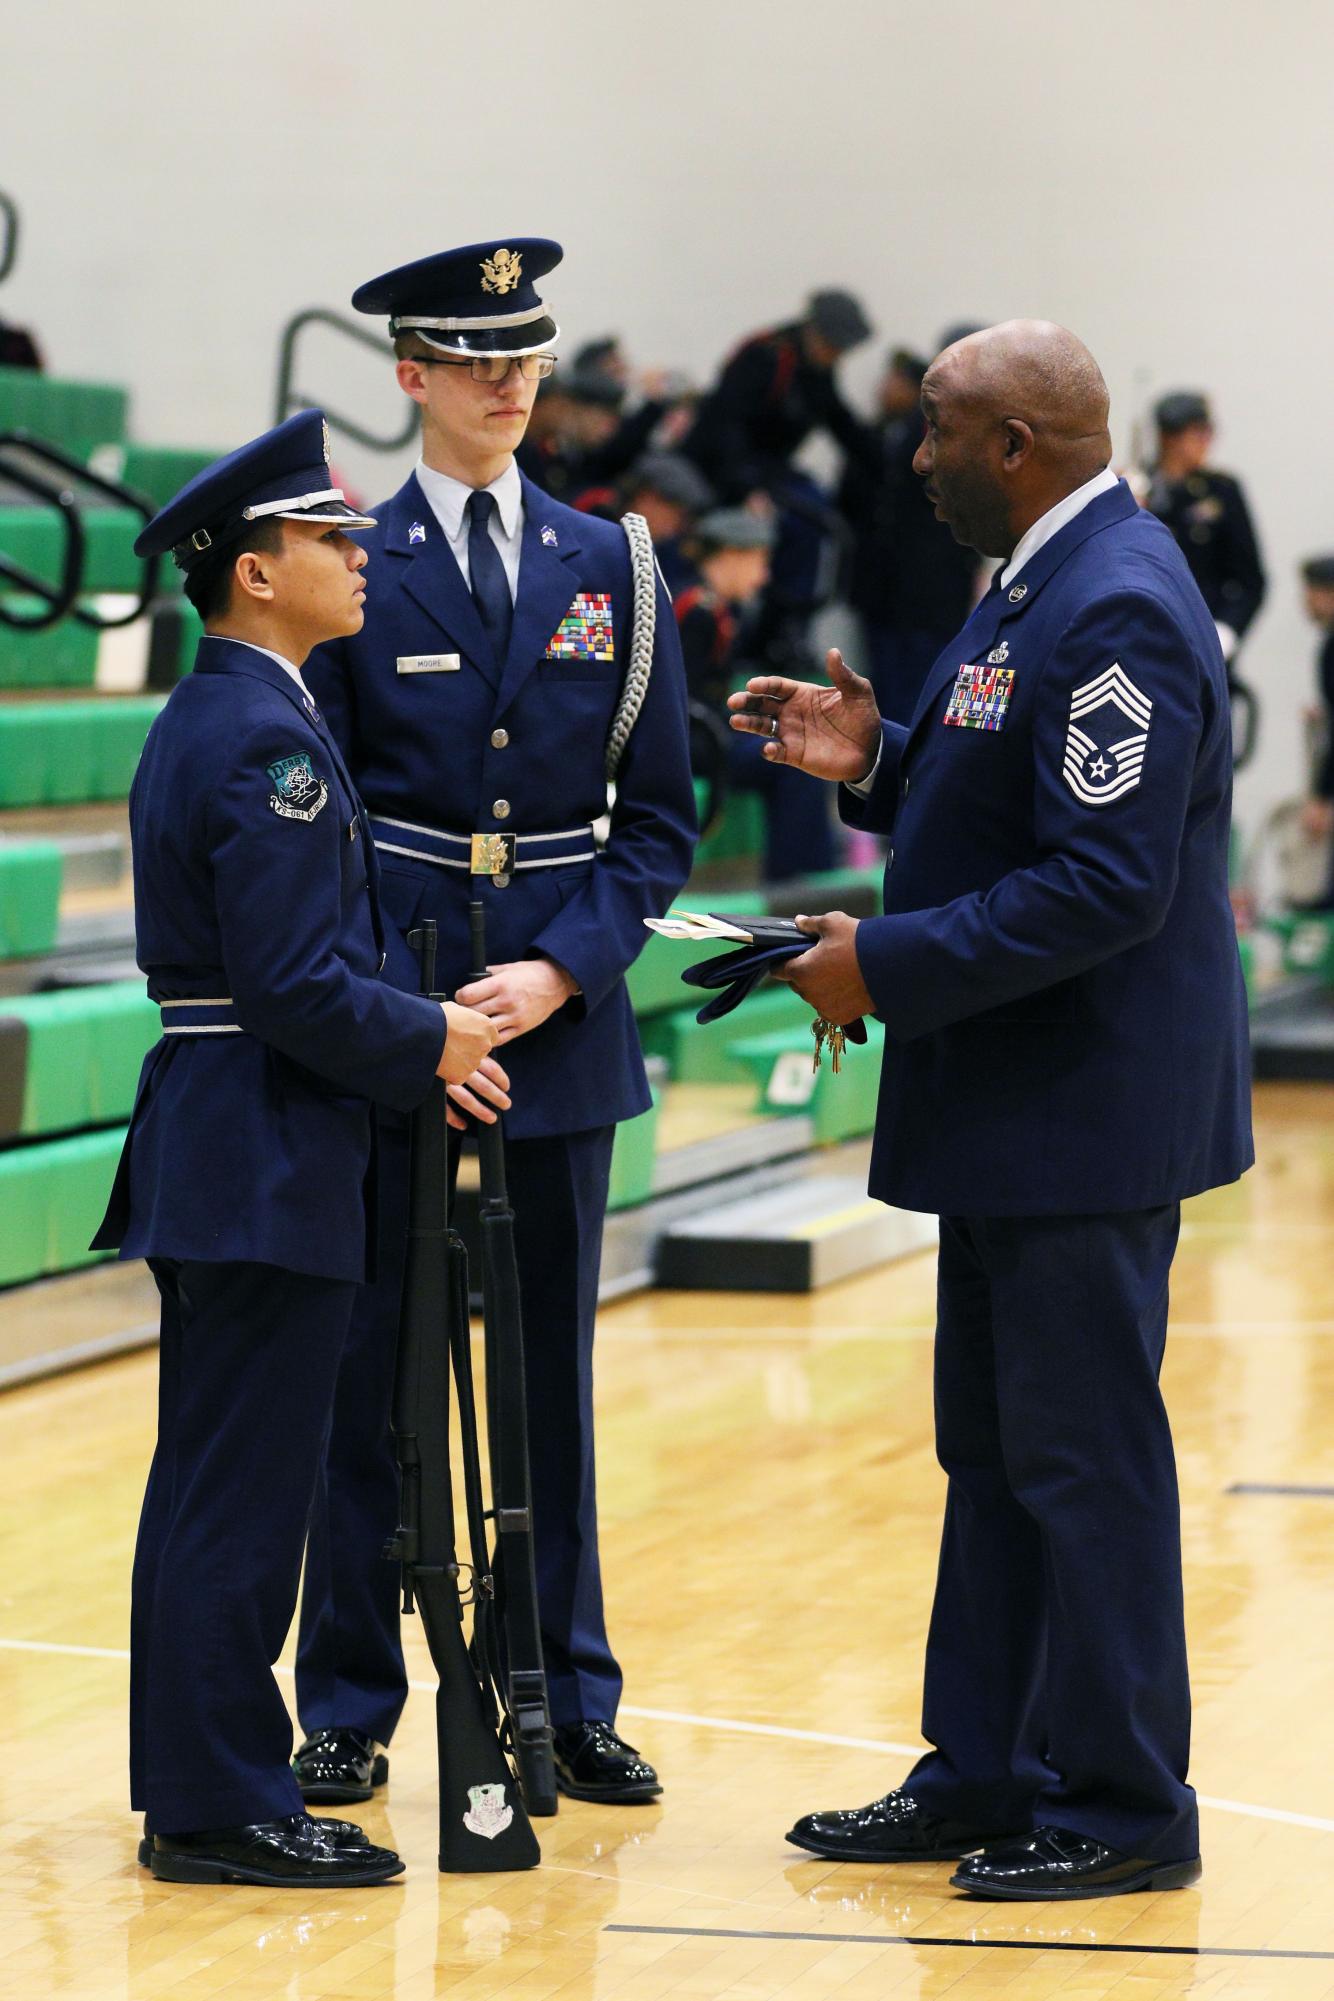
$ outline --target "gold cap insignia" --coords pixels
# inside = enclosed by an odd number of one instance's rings
[[[520,253],[512,253],[508,248],[498,248],[493,256],[482,261],[482,287],[485,292],[503,295],[518,287],[522,273],[522,262]]]

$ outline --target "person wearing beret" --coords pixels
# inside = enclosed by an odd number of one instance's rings
[[[476,1010],[409,996],[382,975],[386,950],[374,843],[343,759],[301,676],[311,646],[362,627],[366,556],[349,534],[373,526],[331,481],[322,413],[305,411],[198,474],[139,535],[137,555],[172,553],[205,626],[193,673],[176,687],[150,731],[130,796],[137,957],[161,1014],[162,1035],[146,1058],[114,1188],[94,1246],[148,1259],[161,1299],[160,1419],[134,1560],[131,1633],[130,1800],[146,1817],[140,1858],[159,1880],[305,1887],[378,1883],[402,1871],[397,1855],[371,1846],[352,1824],[309,1817],[290,1767],[291,1722],[271,1671],[294,1612],[306,1526],[352,1305],[373,1263],[365,1188],[373,1157],[372,1102],[409,1111],[442,1075],[462,1108],[488,1118],[508,1104],[504,1073],[488,1054],[498,1031]]]
[[[366,804],[389,915],[402,930],[428,916],[439,924],[441,984],[493,1021],[515,1096],[505,1135],[524,1328],[538,1601],[559,1786],[568,1796],[638,1805],[661,1791],[655,1769],[615,1732],[622,1677],[606,1629],[598,1541],[593,1422],[593,1342],[614,1127],[651,1104],[624,974],[645,943],[644,918],[663,914],[688,876],[696,837],[684,678],[669,598],[650,570],[643,577],[655,615],[651,669],[642,707],[619,764],[605,845],[592,828],[607,812],[606,742],[620,703],[634,624],[635,589],[628,540],[620,524],[577,512],[539,489],[514,463],[539,383],[551,377],[558,327],[536,288],[562,255],[551,240],[508,237],[429,256],[359,286],[352,305],[389,321],[399,385],[422,409],[422,456],[413,474],[377,512],[365,626],[313,656],[309,676]],[[297,1661],[297,1703],[306,1738],[295,1764],[306,1797],[333,1801],[365,1797],[388,1773],[385,1752],[406,1696],[395,1575],[379,1554],[395,1526],[396,1484],[388,1421],[402,1272],[407,1169],[403,1121],[382,1115],[379,1188],[384,1227],[380,1278],[359,1300],[310,1534]],[[474,980],[467,913],[482,866],[490,971]]]
[[[1230,664],[1263,603],[1267,584],[1255,528],[1240,480],[1208,464],[1216,431],[1207,399],[1197,391],[1178,391],[1161,398],[1153,410],[1158,436],[1158,457],[1151,474],[1146,506],[1170,529],[1213,617],[1226,661]]]
[[[1051,1900],[1181,1888],[1200,1874],[1198,1813],[1188,1773],[1190,1718],[1175,1458],[1159,1380],[1182,1199],[1239,1177],[1253,1161],[1246,1000],[1227,886],[1232,760],[1227,678],[1214,624],[1170,535],[1109,469],[1108,395],[1098,364],[1073,334],[1048,322],[1018,320],[949,346],[926,372],[917,474],[956,538],[1000,563],[986,596],[934,663],[908,724],[882,723],[870,684],[830,654],[831,686],[758,676],[733,698],[734,722],[774,761],[839,781],[844,818],[889,836],[882,916],[798,919],[818,940],[783,976],[831,1022],[876,1014],[886,1030],[869,1188],[879,1199],[940,1216],[935,1368],[936,1448],[949,1485],[927,1650],[922,1731],[930,1747],[900,1786],[864,1806],[802,1815],[788,1839],[833,1861],[906,1864],[958,1860],[953,1886],[978,1897]]]

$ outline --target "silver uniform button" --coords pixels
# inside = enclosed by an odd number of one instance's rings
[[[511,810],[510,801],[501,797],[493,802],[492,813],[495,818],[503,820],[509,817]]]
[[[490,741],[492,748],[503,749],[509,745],[509,733],[503,728],[496,728],[491,734]]]
[[[891,845],[887,850],[885,862],[886,871],[892,868],[895,857],[895,853],[894,849]]]
[[[909,777],[905,775],[902,781],[902,796],[906,799],[909,793],[910,785],[910,781]]]

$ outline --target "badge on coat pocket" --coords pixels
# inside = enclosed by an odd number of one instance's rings
[[[588,660],[611,663],[614,659],[614,641],[612,599],[610,593],[581,593],[577,595],[547,647],[545,657],[549,660]]]
[[[990,663],[960,665],[943,720],[947,726],[996,731],[1002,730],[1007,715],[1015,678],[1015,670]]]
[[[397,656],[396,669],[399,675],[455,672],[460,671],[460,657],[458,653],[446,654],[437,653],[417,656]]]

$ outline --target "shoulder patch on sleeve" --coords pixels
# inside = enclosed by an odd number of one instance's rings
[[[1072,692],[1063,761],[1063,776],[1072,793],[1085,805],[1105,805],[1125,795],[1139,784],[1154,703],[1135,686],[1117,661],[1112,663],[1104,672]]]
[[[328,800],[328,784],[314,773],[309,753],[295,752],[268,765],[265,770],[273,786],[268,802],[272,810],[281,817],[309,822],[314,820]]]

